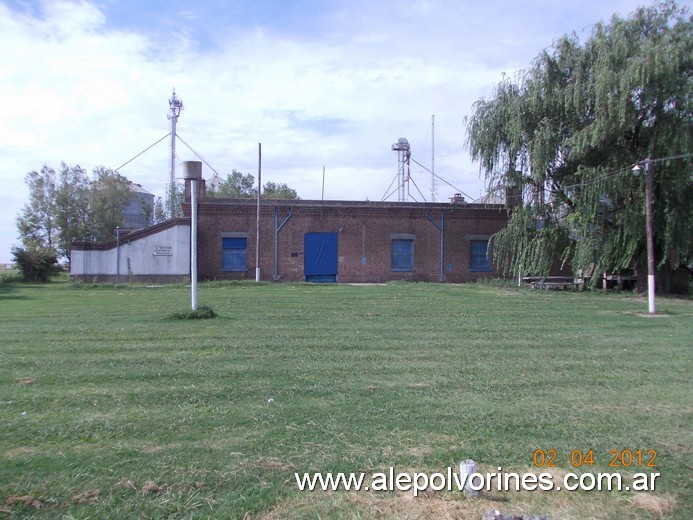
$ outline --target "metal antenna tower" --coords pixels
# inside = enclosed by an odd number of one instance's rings
[[[169,113],[167,117],[171,122],[171,155],[170,184],[169,189],[173,189],[176,183],[176,176],[175,172],[176,156],[175,148],[176,144],[176,131],[177,121],[180,115],[181,110],[184,108],[182,100],[178,99],[174,87],[171,99],[169,99]]]
[[[437,192],[435,174],[435,115],[431,115],[431,127],[432,125],[431,133],[432,137],[431,150],[431,202],[436,202],[437,196]]]
[[[397,142],[392,145],[391,149],[398,152],[398,172],[397,176],[398,184],[398,201],[403,202],[407,201],[409,197],[410,164],[410,159],[411,155],[409,141],[405,138],[399,138]]]

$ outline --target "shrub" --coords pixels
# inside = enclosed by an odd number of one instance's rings
[[[172,319],[186,320],[193,319],[210,319],[216,317],[217,315],[211,307],[207,306],[199,306],[196,310],[192,310],[181,312],[175,313],[169,316]]]
[[[60,267],[57,261],[57,253],[54,249],[33,245],[26,248],[14,247],[11,250],[14,262],[17,266],[20,272],[22,279],[26,281],[38,281],[45,282],[60,272]]]

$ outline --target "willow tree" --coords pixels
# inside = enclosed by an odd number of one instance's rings
[[[634,164],[650,158],[654,177],[655,238],[658,266],[690,263],[692,224],[693,188],[691,177],[693,135],[693,21],[687,10],[670,1],[653,7],[641,8],[626,19],[614,16],[608,24],[597,23],[584,43],[575,35],[564,36],[538,55],[530,67],[511,78],[505,76],[496,87],[491,98],[477,101],[467,122],[467,146],[473,160],[478,160],[488,185],[518,186],[523,194],[523,205],[513,212],[508,226],[493,238],[494,261],[508,274],[547,274],[551,268],[569,261],[574,271],[592,272],[594,282],[600,273],[637,265],[645,254],[644,176],[636,177],[630,172]]]

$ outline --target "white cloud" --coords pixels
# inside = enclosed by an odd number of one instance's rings
[[[93,3],[58,0],[42,2],[38,16],[11,9],[0,0],[0,97],[4,111],[0,123],[0,177],[4,187],[0,200],[0,262],[9,261],[9,248],[16,240],[15,217],[27,197],[23,176],[46,163],[55,167],[62,161],[91,169],[98,164],[117,167],[169,132],[166,103],[174,85],[186,105],[178,125],[180,135],[222,174],[234,169],[257,174],[257,142],[263,142],[263,179],[290,183],[303,198],[319,198],[323,165],[327,172],[326,196],[332,198],[380,200],[396,172],[396,156],[389,148],[400,136],[409,138],[415,159],[428,166],[431,158],[431,115],[436,114],[436,172],[472,195],[478,195],[483,185],[463,150],[464,120],[476,98],[489,95],[502,74],[527,66],[539,50],[564,33],[610,16],[612,9],[627,13],[637,2],[624,0],[609,5],[593,0],[565,9],[563,2],[467,2],[424,0],[409,2],[355,0],[321,5],[321,12],[292,13],[291,23],[300,25],[274,26],[234,13],[235,19],[208,20],[198,3],[185,8],[179,25],[172,30],[169,17],[162,27],[115,28],[105,12]],[[169,170],[167,140],[122,169],[122,173],[156,194],[162,194]],[[417,184],[426,194],[427,173],[415,170]],[[178,153],[182,160],[197,158],[179,142]],[[443,201],[455,190],[446,186],[439,189]],[[277,10],[278,25],[285,13]]]

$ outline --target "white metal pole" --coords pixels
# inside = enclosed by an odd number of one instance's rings
[[[118,225],[116,228],[116,239],[117,243],[116,252],[116,284],[119,284],[120,280],[120,228]]]
[[[652,211],[653,195],[653,174],[651,166],[651,162],[648,158],[645,162],[646,200],[646,222],[647,244],[648,280],[648,308],[650,314],[656,314],[655,295],[655,270],[654,247],[653,210]]]
[[[178,99],[174,89],[170,100],[169,101],[170,112],[167,117],[171,120],[171,154],[169,194],[169,209],[171,214],[171,218],[175,218],[178,207],[176,209],[176,174],[175,170],[176,154],[175,148],[176,144],[176,134],[177,120],[183,107],[182,100]]]
[[[176,136],[177,118],[175,106],[176,99],[175,90],[172,97],[169,102],[171,110],[169,117],[171,121],[171,133],[170,156],[170,174],[168,200],[169,205],[168,209],[170,213],[170,218],[175,218],[177,215],[177,209],[176,204],[177,200],[176,179]]]
[[[403,151],[398,149],[398,202],[401,202],[403,200],[404,178],[403,174],[404,170]]]
[[[170,184],[169,188],[173,190],[176,183],[175,160],[176,162],[176,136],[177,118],[172,108],[172,113],[170,117],[171,121],[171,142],[170,151],[171,155],[170,160]]]
[[[261,150],[261,143],[258,143],[258,185],[257,200],[256,223],[256,262],[255,279],[256,283],[260,282],[261,273],[260,270],[260,214],[261,208],[260,204],[262,184],[261,183],[261,159],[262,155]]]
[[[407,160],[407,190],[405,194],[405,199],[408,203],[409,201],[409,181],[411,178],[411,165],[409,162],[409,150],[407,150],[407,156],[406,154]]]
[[[192,178],[191,183],[191,289],[192,311],[197,310],[197,212],[197,180]]]
[[[436,202],[436,195],[435,166],[435,115],[431,115],[431,124],[432,128],[431,133],[432,138],[431,147],[431,202]]]

